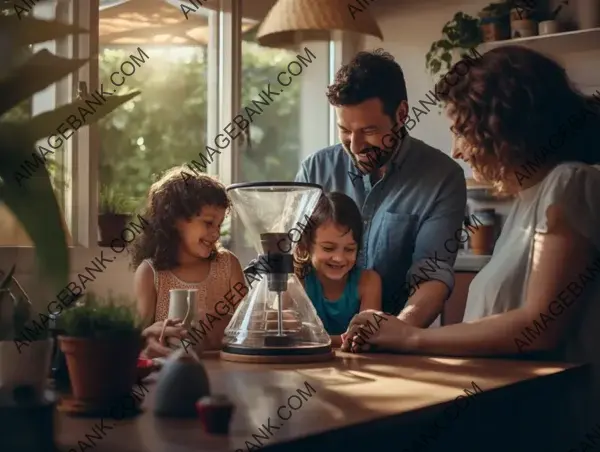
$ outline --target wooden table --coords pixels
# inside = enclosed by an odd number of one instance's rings
[[[294,365],[270,365],[244,364],[221,361],[214,355],[205,357],[204,362],[209,374],[212,393],[226,393],[237,404],[229,437],[204,434],[198,420],[157,419],[152,413],[154,384],[150,381],[144,401],[144,413],[132,420],[105,420],[104,424],[114,427],[100,440],[94,439],[93,452],[141,452],[241,451],[256,450],[261,446],[268,450],[303,451],[355,450],[412,452],[425,451],[557,451],[562,428],[566,425],[565,399],[571,388],[579,387],[586,382],[587,366],[492,359],[466,359],[379,354],[354,355],[337,351],[335,360],[327,363]],[[60,451],[92,451],[77,441],[93,444],[85,435],[94,435],[92,428],[100,419],[75,418],[57,413],[56,441]],[[271,417],[272,434],[260,433],[259,427]],[[473,382],[483,391],[477,394]],[[418,438],[426,447],[415,445]],[[467,397],[465,389],[476,395]]]

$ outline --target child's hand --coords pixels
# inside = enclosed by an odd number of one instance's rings
[[[147,339],[145,348],[144,348],[142,355],[148,358],[153,359],[151,358],[165,357],[169,356],[174,350],[167,347],[159,342],[159,340],[152,336]]]
[[[187,337],[188,333],[185,328],[181,324],[181,319],[166,319],[168,320],[156,322],[142,331],[142,335],[146,340],[146,347],[144,351],[147,356],[150,357],[167,356],[173,350],[167,347],[167,341],[169,337],[172,337],[180,339]]]

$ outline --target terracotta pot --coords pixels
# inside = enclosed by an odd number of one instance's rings
[[[60,349],[65,353],[73,395],[76,399],[94,401],[109,405],[118,399],[130,393],[132,387],[137,379],[137,360],[142,347],[142,338],[138,335],[132,335],[101,339],[92,339],[76,337],[59,336]]]
[[[115,239],[120,238],[125,228],[130,217],[130,214],[116,214],[100,214],[98,217],[98,224],[100,232],[100,237],[99,246],[110,246],[112,241]]]
[[[480,29],[482,38],[484,42],[488,42],[499,41],[504,40],[509,38],[510,34],[510,28],[508,20],[505,18],[492,17],[488,18],[482,18],[480,21]]]

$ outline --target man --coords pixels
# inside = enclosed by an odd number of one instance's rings
[[[364,236],[358,263],[364,268],[377,270],[382,279],[383,310],[414,326],[427,327],[437,318],[454,286],[453,268],[457,250],[446,249],[445,242],[461,230],[466,204],[466,187],[464,173],[460,166],[444,153],[408,135],[404,124],[407,120],[408,110],[406,87],[402,70],[389,54],[360,52],[337,72],[335,81],[328,89],[328,101],[335,107],[341,143],[318,151],[303,160],[295,181],[321,184],[325,192],[340,191],[352,197],[361,209],[364,222]]]

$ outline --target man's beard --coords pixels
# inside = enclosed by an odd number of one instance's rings
[[[372,146],[364,148],[358,155],[368,155],[367,160],[359,160],[358,156],[349,149],[350,143],[342,143],[344,150],[350,157],[355,167],[363,174],[370,174],[380,169],[388,162],[392,155],[395,148],[381,148],[377,146]]]

